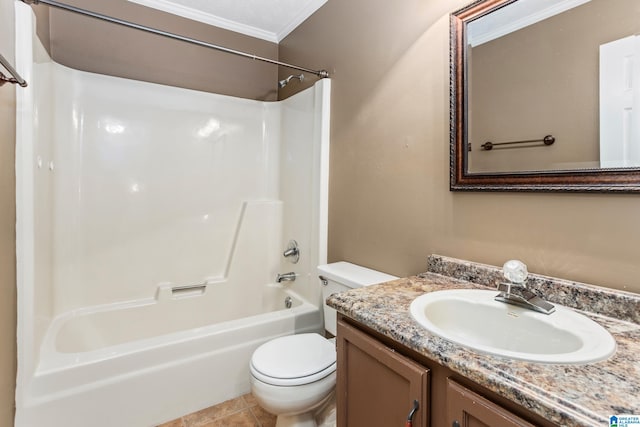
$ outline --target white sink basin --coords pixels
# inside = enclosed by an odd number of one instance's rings
[[[597,362],[608,358],[615,352],[616,344],[610,333],[594,321],[570,309],[556,305],[556,311],[549,315],[493,300],[499,291],[485,290],[461,289],[431,292],[416,298],[410,305],[411,316],[422,326],[434,334],[463,346],[469,347],[478,351],[504,357],[535,362],[579,364]]]

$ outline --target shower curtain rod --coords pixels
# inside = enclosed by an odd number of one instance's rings
[[[83,15],[131,28],[133,28],[169,38],[175,39],[197,45],[251,59],[269,63],[287,68],[305,72],[316,75],[321,78],[325,78],[329,77],[329,73],[325,70],[314,70],[282,62],[236,50],[194,39],[134,23],[83,9],[52,0],[20,0],[24,3],[29,4],[42,4]]]
[[[0,63],[9,73],[12,77],[11,78],[7,77],[0,71],[0,86],[4,85],[5,83],[9,83],[18,84],[22,87],[26,87],[27,83],[13,67],[6,58],[4,58],[0,53]]]

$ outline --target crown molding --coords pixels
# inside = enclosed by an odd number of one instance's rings
[[[243,24],[192,8],[180,5],[168,0],[128,0],[128,1],[196,21],[249,36],[275,43],[279,41],[276,33],[251,26]]]
[[[221,17],[216,15],[178,4],[170,0],[128,0],[128,1],[158,10],[210,25],[264,40],[274,43],[278,43],[282,40],[324,4],[328,0],[309,0],[301,11],[292,19],[284,25],[276,32],[266,30],[227,19]]]
[[[487,24],[484,29],[475,32],[469,38],[469,43],[472,47],[480,45],[548,18],[588,2],[592,0],[566,0],[554,2],[548,6],[539,10],[534,9],[537,4],[530,1],[521,0],[482,18]],[[514,14],[516,17],[522,13],[522,18],[514,19]]]
[[[314,13],[328,1],[326,0],[310,0],[307,4],[290,22],[283,26],[281,30],[277,32],[276,37],[278,42],[282,41],[282,40]]]

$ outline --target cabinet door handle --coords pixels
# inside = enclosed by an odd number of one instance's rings
[[[407,419],[406,426],[404,427],[412,427],[413,425],[413,418],[415,414],[418,410],[419,408],[419,403],[416,399],[413,402],[413,407],[409,413]]]
[[[460,423],[456,420],[454,422],[453,420],[452,427],[460,427]]]

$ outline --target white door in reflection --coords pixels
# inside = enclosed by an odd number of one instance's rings
[[[600,46],[600,166],[604,168],[621,167],[640,167],[640,36],[629,36]]]

